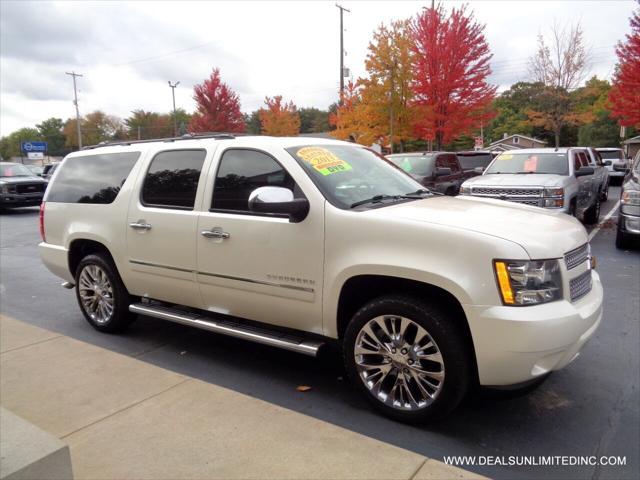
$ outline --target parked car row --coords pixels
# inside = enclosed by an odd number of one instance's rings
[[[482,174],[483,169],[487,167],[493,158],[491,152],[481,151],[470,151],[466,152],[423,152],[392,154],[385,157],[409,174],[422,185],[433,191],[447,195],[457,195],[463,182],[469,178]]]

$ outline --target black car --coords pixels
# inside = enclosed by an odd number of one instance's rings
[[[490,151],[462,151],[456,153],[459,162],[461,167],[465,173],[467,179],[474,176],[481,175],[491,162],[494,156]]]
[[[466,178],[455,153],[447,152],[413,152],[411,153],[406,153],[387,155],[386,158],[409,174],[419,182],[430,190],[448,195],[457,195],[461,185]]]
[[[24,165],[17,163],[0,162],[0,209],[21,207],[38,206],[41,204],[45,190],[46,190],[47,182],[36,175]]]
[[[618,219],[616,241],[616,247],[621,249],[632,248],[640,248],[640,150],[636,155],[629,170],[624,179],[622,185],[620,209]]]

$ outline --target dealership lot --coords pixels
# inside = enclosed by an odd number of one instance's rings
[[[615,224],[609,219],[591,241],[605,289],[604,320],[596,335],[575,363],[555,374],[534,393],[515,398],[504,395],[477,394],[473,396],[447,420],[435,426],[412,427],[390,421],[374,413],[346,383],[338,361],[330,356],[317,360],[146,318],[138,320],[126,334],[118,336],[99,334],[87,324],[76,305],[74,292],[59,288],[59,280],[48,272],[40,262],[36,246],[38,242],[37,208],[5,212],[0,218],[1,242],[1,311],[17,319],[157,365],[279,405],[433,458],[451,455],[535,456],[566,455],[626,456],[626,465],[613,467],[465,467],[495,478],[533,477],[572,478],[632,478],[640,464],[637,446],[640,441],[639,396],[639,370],[640,252],[618,251],[614,247]],[[614,208],[620,189],[611,187],[609,199],[603,206],[602,218]],[[312,389],[303,393],[295,390],[298,385],[308,385]]]

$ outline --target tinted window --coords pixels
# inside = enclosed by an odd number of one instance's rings
[[[252,191],[262,186],[275,186],[291,189],[296,197],[302,197],[301,193],[297,188],[293,179],[278,162],[268,155],[259,151],[239,149],[226,150],[222,156],[215,181],[212,204],[212,209],[243,211],[248,211],[248,200]]]
[[[45,201],[50,202],[73,203],[108,204],[114,201],[140,155],[140,152],[129,152],[127,153],[101,154],[67,158],[61,165],[55,180],[48,188]]]
[[[447,160],[449,168],[451,168],[452,172],[452,173],[456,173],[460,171],[459,165],[457,159],[458,158],[454,155],[447,155]]]
[[[589,162],[588,163],[587,155],[583,152],[579,152],[578,155],[581,167],[582,166],[588,166]]]
[[[611,151],[598,151],[602,158],[606,160],[608,159],[613,160],[622,160],[623,158],[623,154],[621,150],[615,150]]]
[[[169,208],[193,209],[199,179],[206,153],[204,150],[174,150],[158,153],[153,159],[146,176],[142,191],[142,201],[145,205]]]
[[[471,170],[480,167],[486,168],[489,164],[493,158],[490,153],[481,153],[479,154],[458,154],[458,159],[462,169],[467,170]]]
[[[387,157],[390,161],[408,173],[419,176],[430,176],[433,174],[434,160],[434,155],[430,154],[425,154],[423,155],[391,155]]]

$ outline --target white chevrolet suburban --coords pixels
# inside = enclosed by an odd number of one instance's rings
[[[48,268],[74,290],[86,320],[99,331],[111,332],[123,329],[137,313],[314,356],[326,345],[340,345],[349,378],[373,405],[392,418],[414,422],[442,417],[455,407],[473,384],[497,387],[529,386],[574,360],[601,322],[603,290],[592,260],[586,231],[576,219],[533,207],[489,199],[434,195],[394,165],[366,148],[345,142],[307,138],[236,137],[222,133],[157,141],[127,142],[94,147],[68,155],[54,175],[41,208],[41,257]]]

